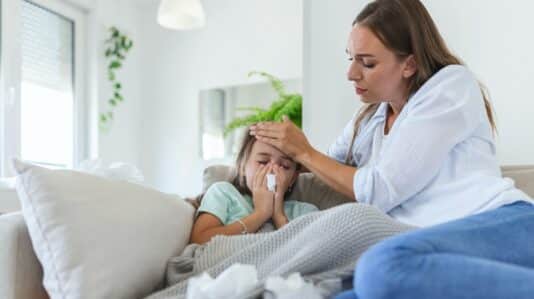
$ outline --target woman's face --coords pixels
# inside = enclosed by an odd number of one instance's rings
[[[348,80],[353,82],[356,94],[360,96],[362,101],[369,104],[387,101],[392,102],[406,100],[407,96],[409,79],[415,72],[415,66],[411,55],[404,59],[400,59],[379,40],[372,31],[363,26],[356,24],[352,29],[349,38],[347,49],[347,54],[349,55],[350,65],[347,74]]]
[[[274,147],[260,141],[255,141],[248,159],[245,165],[245,169],[246,183],[249,190],[253,190],[252,184],[255,175],[261,164],[266,166],[270,163],[279,166],[281,171],[285,173],[285,177],[292,179],[291,183],[293,183],[297,176],[296,164],[293,160]]]

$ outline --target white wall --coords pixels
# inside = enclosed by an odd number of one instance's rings
[[[117,72],[118,81],[122,82],[124,101],[114,108],[114,120],[110,131],[99,131],[98,146],[98,157],[108,162],[119,161],[140,165],[141,111],[141,90],[142,86],[141,77],[142,71],[140,62],[142,49],[144,42],[140,34],[139,16],[140,10],[131,0],[94,0],[94,16],[96,20],[97,60],[98,66],[96,87],[99,113],[107,111],[108,101],[112,94],[110,82],[107,77],[107,62],[103,54],[105,50],[104,40],[108,38],[108,27],[115,26],[134,41],[134,45],[128,54],[122,69]]]
[[[248,71],[259,70],[269,72],[283,79],[301,78],[302,74],[302,0],[272,0],[268,1],[234,0],[202,0],[206,13],[207,23],[205,28],[193,31],[172,31],[161,28],[155,21],[156,3],[147,3],[140,21],[142,39],[145,43],[141,50],[141,77],[142,91],[141,121],[142,125],[141,169],[145,175],[147,183],[164,191],[178,193],[185,196],[194,195],[201,190],[201,174],[205,164],[199,156],[198,128],[198,94],[200,90],[223,86],[253,82],[258,79],[247,79]]]
[[[424,0],[426,5],[451,49],[463,59],[485,85],[489,88],[496,111],[499,132],[498,143],[498,157],[502,164],[534,164],[534,124],[528,119],[534,108],[534,96],[530,88],[534,83],[534,40],[531,36],[533,23],[531,13],[534,9],[534,3],[530,1],[516,0],[505,1],[463,0]],[[335,1],[308,0],[304,2],[304,118],[305,130],[312,143],[322,150],[326,149],[360,105],[345,75],[348,64],[344,50],[352,21],[368,1],[339,0]]]

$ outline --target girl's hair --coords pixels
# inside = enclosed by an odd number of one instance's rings
[[[452,65],[463,65],[464,63],[450,52],[425,6],[418,0],[375,0],[367,5],[354,20],[352,26],[358,24],[371,30],[374,34],[387,48],[395,53],[399,59],[413,55],[418,69],[411,79],[408,88],[408,94],[413,94],[431,77],[445,66]],[[371,116],[378,110],[379,102],[363,106],[355,120],[353,138],[345,162],[350,164],[352,156],[352,147],[362,121]],[[496,127],[492,110],[485,87],[479,83],[484,100],[487,116],[494,133],[496,131]]]
[[[246,164],[250,157],[252,150],[254,143],[255,145],[256,140],[255,136],[249,134],[251,130],[246,129],[242,140],[242,144],[237,156],[235,165],[236,169],[236,174],[231,182],[241,194],[252,195],[250,190],[247,186],[246,181],[245,170]]]
[[[241,146],[236,159],[235,168],[236,172],[235,176],[231,179],[230,183],[243,195],[248,195],[252,196],[252,191],[248,188],[246,180],[245,171],[246,163],[250,158],[253,146],[256,142],[257,139],[252,135],[250,135],[250,130],[247,128],[244,133]],[[202,194],[196,197],[197,204],[200,205],[200,203],[204,194]],[[298,163],[296,163],[296,169],[297,171],[301,169],[301,165]],[[289,189],[286,195],[290,193],[293,189]]]

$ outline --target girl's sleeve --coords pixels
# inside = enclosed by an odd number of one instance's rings
[[[404,202],[426,187],[438,174],[440,169],[447,160],[450,153],[456,145],[467,139],[482,121],[487,121],[482,94],[475,78],[468,70],[460,66],[454,66],[445,68],[429,80],[410,100],[408,113],[398,127],[394,128],[387,147],[383,152],[378,163],[373,166],[367,164],[356,171],[353,181],[354,193],[357,201],[375,206],[386,213]]]
[[[319,211],[319,210],[315,205],[304,202],[296,201],[286,201],[285,205],[286,215],[287,216],[289,221],[291,221],[296,218],[313,212]]]
[[[225,192],[229,184],[231,188],[232,186],[228,183],[224,182],[220,182],[212,185],[203,196],[200,206],[197,211],[197,215],[201,213],[208,213],[216,216],[225,226],[228,218],[229,208],[231,199],[228,196],[228,192]]]

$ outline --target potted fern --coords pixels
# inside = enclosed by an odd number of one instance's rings
[[[276,92],[279,98],[272,103],[270,107],[266,109],[259,107],[242,107],[237,109],[237,110],[253,112],[246,116],[233,119],[225,128],[224,133],[225,137],[234,130],[241,127],[247,127],[258,122],[271,121],[281,121],[284,114],[300,128],[302,127],[302,95],[298,93],[287,93],[283,84],[280,80],[272,75],[265,72],[252,71],[247,75],[250,77],[254,75],[258,75],[268,79],[272,87]]]

